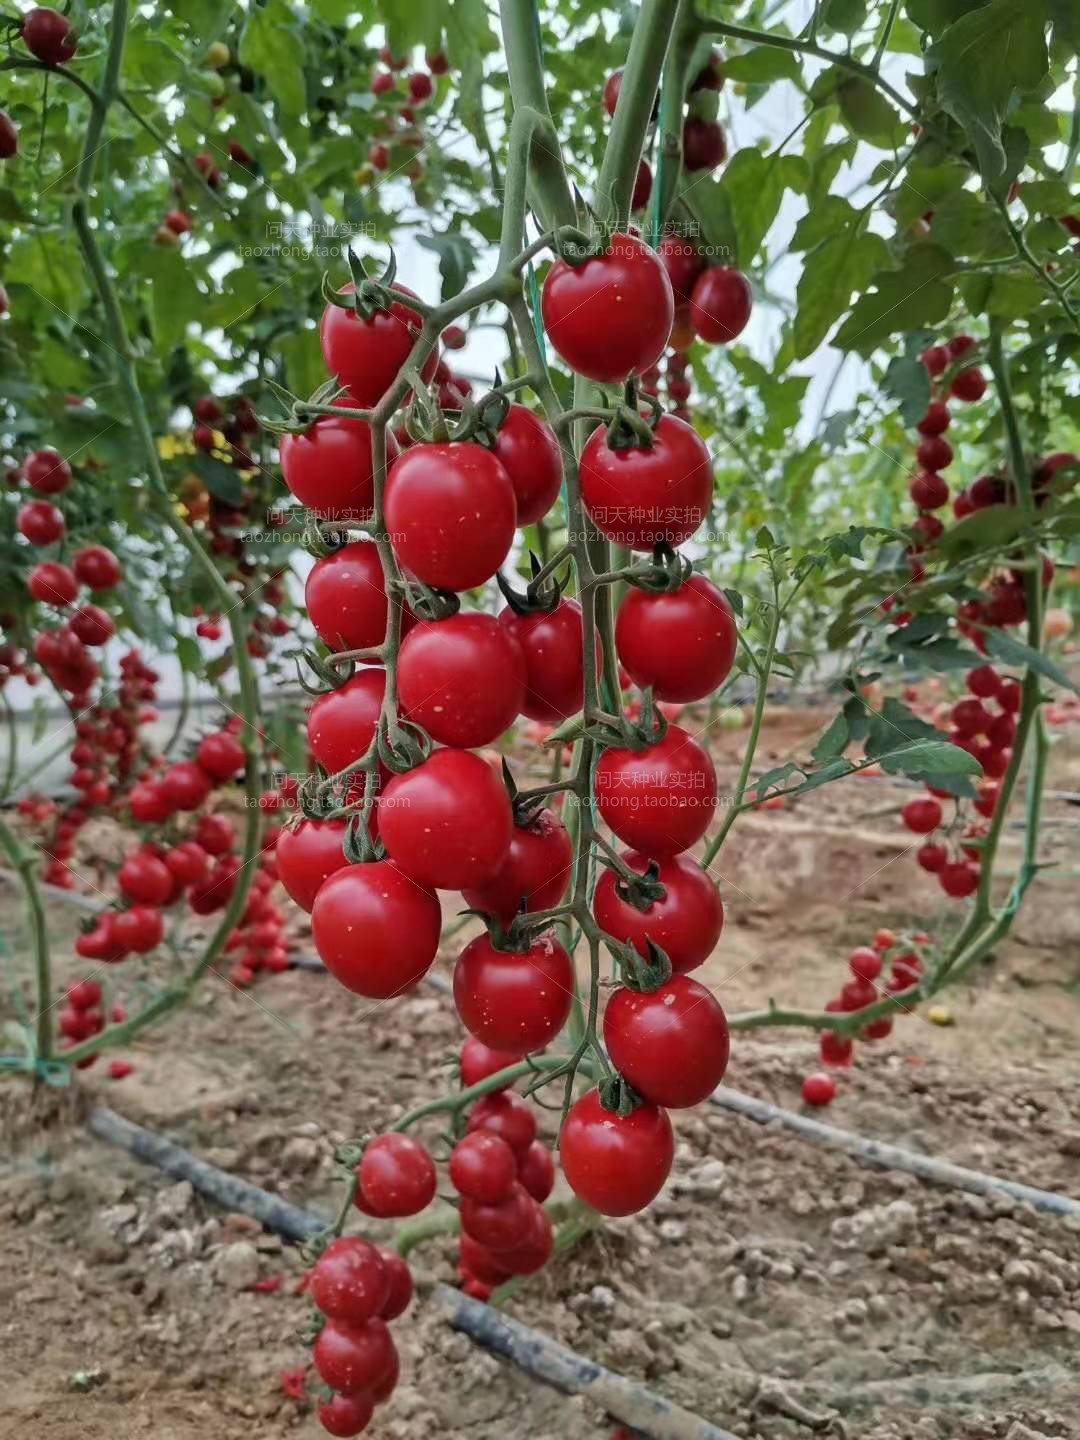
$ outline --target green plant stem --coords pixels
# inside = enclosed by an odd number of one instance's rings
[[[743,807],[743,799],[752,768],[761,731],[767,699],[768,684],[775,657],[782,614],[778,586],[774,576],[773,585],[773,602],[764,659],[756,666],[758,674],[755,704],[749,733],[732,802],[727,811],[715,836],[708,842],[701,863],[707,870],[720,851],[729,832]]]
[[[15,714],[5,689],[0,695],[2,701],[7,739],[4,780],[0,789],[0,801],[5,800],[12,794],[18,753],[18,735]]]
[[[900,0],[890,0],[889,9],[871,61],[871,68],[877,74],[879,70],[884,52],[887,47],[897,16],[899,9]]]
[[[49,1060],[52,1054],[51,998],[52,982],[48,935],[44,909],[35,873],[36,854],[21,845],[5,819],[0,816],[0,846],[12,867],[19,876],[24,894],[29,925],[34,963],[37,1000],[36,1011],[36,1059]]]
[[[652,238],[655,245],[669,218],[678,191],[682,168],[682,136],[685,99],[689,68],[697,40],[696,26],[694,22],[692,0],[679,0],[671,42],[666,57],[662,76],[658,133],[657,175],[652,210]]]
[[[93,107],[76,176],[76,193],[72,208],[72,220],[81,249],[100,298],[112,347],[113,359],[141,447],[157,511],[206,577],[228,621],[239,686],[239,712],[243,718],[246,747],[245,790],[247,810],[242,851],[235,886],[218,924],[184,983],[157,996],[143,1011],[64,1052],[69,1064],[90,1054],[127,1043],[133,1036],[187,1000],[214,963],[246,904],[261,840],[260,798],[263,784],[259,730],[259,699],[254,669],[247,651],[244,618],[228,585],[190,528],[177,515],[161,467],[146,407],[137,381],[131,345],[117,291],[108,272],[89,213],[89,196],[110,105],[116,98],[129,13],[128,0],[113,0],[108,49],[98,105]]]
[[[1006,201],[996,190],[988,188],[987,192],[997,209],[1012,240],[1018,256],[1027,267],[1052,294],[1075,326],[1080,322],[1080,315],[1063,286],[1057,282],[1032,252],[1020,228],[1009,213]]]
[[[547,100],[538,16],[534,0],[500,0],[501,23],[510,89],[517,110],[532,110],[545,122],[528,149],[528,174],[527,187],[530,201],[545,230],[559,224],[573,224],[576,220],[576,209]],[[507,195],[515,190],[515,181],[508,171],[517,158],[512,154],[509,159],[506,186]]]
[[[629,217],[631,199],[646,134],[651,118],[670,39],[678,11],[678,0],[643,0],[635,23],[616,108],[597,183],[595,210],[601,225],[620,229]]]

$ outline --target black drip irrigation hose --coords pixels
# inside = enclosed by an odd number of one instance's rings
[[[778,1124],[803,1138],[809,1139],[881,1168],[905,1171],[936,1184],[985,1196],[998,1194],[1030,1204],[1041,1212],[1065,1216],[1080,1215],[1080,1201],[1065,1196],[966,1168],[891,1144],[870,1139],[721,1086],[710,1097],[711,1103],[763,1125]]]

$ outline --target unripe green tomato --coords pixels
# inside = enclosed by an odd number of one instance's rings
[[[215,41],[208,48],[206,55],[206,65],[213,70],[219,70],[224,68],[230,63],[232,58],[231,51],[228,45],[220,41]]]
[[[721,709],[717,718],[717,725],[721,730],[732,731],[742,729],[746,722],[746,715],[740,707],[731,706]]]

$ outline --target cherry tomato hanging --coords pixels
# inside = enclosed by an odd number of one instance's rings
[[[645,1102],[625,1118],[603,1108],[598,1091],[594,1090],[579,1098],[569,1111],[560,1136],[560,1158],[565,1177],[576,1195],[603,1215],[622,1216],[638,1212],[656,1197],[669,1174],[674,1156],[674,1137],[667,1111]]]
[[[738,643],[735,617],[726,595],[704,576],[694,575],[674,592],[658,594],[630,587],[617,613],[615,639],[619,659],[639,688],[651,687],[657,700],[687,702],[708,696],[723,683],[732,668]]]
[[[678,545],[698,531],[710,508],[713,491],[713,470],[707,447],[689,424],[665,414],[653,428],[650,446],[631,445],[615,449],[609,444],[606,427],[600,425],[587,441],[580,459],[581,496],[597,528],[609,539],[638,551],[648,551],[661,542]]]
[[[688,849],[705,833],[715,808],[717,793],[716,773],[708,754],[686,731],[672,724],[663,739],[640,750],[615,747],[605,749],[597,766],[595,790],[599,814],[619,839],[644,854],[662,859]]]

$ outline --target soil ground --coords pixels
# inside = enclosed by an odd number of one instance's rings
[[[319,975],[295,971],[242,992],[213,975],[193,1008],[134,1047],[135,1073],[111,1084],[99,1063],[64,1092],[8,1080],[0,1089],[4,1157],[0,1171],[0,1349],[5,1361],[0,1440],[233,1440],[319,1433],[310,1405],[283,1394],[280,1375],[304,1364],[300,1257],[279,1240],[88,1136],[81,1121],[92,1105],[106,1103],[227,1169],[325,1214],[336,1204],[333,1146],[375,1129],[446,1082],[462,1035],[447,998],[428,989],[388,1006],[367,1005]],[[812,1430],[775,1407],[793,1398],[851,1440],[1010,1440],[1080,1436],[1080,1224],[864,1167],[798,1139],[707,1106],[677,1115],[678,1154],[672,1183],[647,1213],[594,1230],[508,1301],[508,1312],[748,1440],[785,1440]],[[888,1041],[862,1047],[827,1118],[837,1125],[1080,1198],[1080,907],[1076,900],[1076,809],[1063,799],[1049,803],[1042,874],[1008,943],[946,997],[954,1024],[939,1028],[922,1013],[901,1017]],[[728,920],[718,949],[701,972],[731,1013],[776,1001],[818,1008],[841,984],[847,951],[884,925],[945,935],[958,916],[915,865],[894,810],[911,793],[871,780],[834,786],[793,807],[742,817],[719,867]],[[455,1282],[455,1242],[444,1237],[412,1252],[421,1297],[394,1327],[403,1360],[403,1383],[367,1433],[375,1440],[607,1440],[612,1422],[507,1368],[446,1328],[423,1294],[432,1281]],[[810,1031],[765,1030],[737,1035],[726,1084],[792,1108],[817,1052]],[[762,764],[805,751],[823,715],[793,711],[776,715],[765,732]],[[1080,790],[1080,744],[1068,735],[1054,751],[1051,785]],[[26,950],[17,898],[0,886],[0,911],[17,963]],[[79,913],[50,905],[57,956],[68,956]],[[717,734],[714,753],[730,786],[739,736]],[[439,962],[447,975],[460,937]],[[61,958],[60,980],[79,973]],[[276,1291],[250,1288],[281,1276]]]

